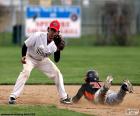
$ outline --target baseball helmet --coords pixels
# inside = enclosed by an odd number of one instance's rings
[[[93,70],[89,70],[88,72],[87,70],[86,77],[85,81],[88,82],[99,82],[99,76],[97,71]]]

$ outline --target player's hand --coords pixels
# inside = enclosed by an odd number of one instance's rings
[[[55,38],[53,39],[56,46],[57,46],[57,50],[59,51],[63,50],[65,46],[65,42],[61,35],[57,35],[53,37]]]
[[[26,56],[23,56],[21,59],[22,64],[26,64]]]

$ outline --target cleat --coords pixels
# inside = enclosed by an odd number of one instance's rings
[[[60,103],[67,104],[72,104],[72,97],[71,99],[68,95],[66,99],[62,99],[61,98]]]
[[[9,97],[9,104],[16,104],[16,98],[14,97]]]
[[[128,91],[129,93],[133,93],[133,87],[129,80],[124,80],[124,81],[121,87],[124,91]]]
[[[107,89],[109,89],[112,83],[113,79],[113,77],[111,76],[107,76],[107,78],[104,84],[104,87]]]

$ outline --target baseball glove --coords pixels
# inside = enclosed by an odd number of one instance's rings
[[[56,35],[53,40],[54,40],[55,43],[58,49],[59,51],[60,49],[60,51],[64,49],[65,45],[65,42],[61,35]]]

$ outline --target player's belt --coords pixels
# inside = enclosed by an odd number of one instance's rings
[[[28,56],[35,60],[40,61],[42,61],[42,59],[38,59],[34,57],[33,56],[28,54]]]

